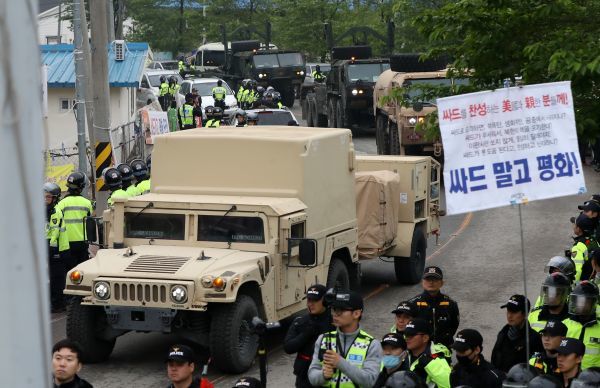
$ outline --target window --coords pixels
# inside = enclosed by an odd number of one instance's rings
[[[278,57],[274,54],[266,54],[264,55],[254,55],[253,58],[254,64],[257,69],[264,68],[280,67],[277,58]]]
[[[305,236],[305,221],[291,225],[290,235],[290,238],[294,239],[295,238],[304,238]],[[300,242],[300,241],[295,240],[297,241],[290,241],[291,246],[294,247],[298,246]]]
[[[250,217],[211,215],[198,215],[198,240],[203,241],[247,243],[265,243],[263,220],[258,217]]]
[[[190,84],[188,82],[184,82],[181,86],[179,93],[185,96],[185,94],[189,93],[190,91]]]
[[[60,98],[59,101],[59,111],[62,113],[70,111],[74,106],[75,102],[76,101],[66,98]]]
[[[279,61],[281,67],[292,66],[302,66],[303,64],[303,59],[301,54],[299,53],[279,53],[281,54],[277,54]]]
[[[369,82],[376,82],[382,72],[390,68],[388,63],[357,63],[355,64],[350,64],[348,67],[348,75],[352,83],[359,80]]]
[[[176,240],[184,240],[185,232],[185,215],[181,214],[163,214],[149,213],[145,214],[133,213],[125,213],[125,237],[132,238],[153,239]]]
[[[291,112],[287,111],[282,111],[264,110],[262,111],[255,111],[258,115],[259,120],[258,121],[258,126],[269,125],[282,125],[286,126],[291,121],[295,119]]]

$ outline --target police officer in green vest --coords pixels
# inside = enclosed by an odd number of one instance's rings
[[[434,384],[439,388],[450,388],[450,379],[451,367],[443,354],[437,353],[433,346],[431,339],[433,332],[431,325],[426,319],[416,318],[407,324],[404,335],[409,353],[410,370],[414,372],[427,382],[427,384]]]
[[[321,72],[320,67],[320,65],[316,65],[314,70],[311,75],[312,75],[314,81],[320,83],[324,81],[325,77]]]
[[[56,206],[60,199],[61,191],[60,187],[54,183],[45,183],[44,186],[46,209],[46,239],[48,244],[49,276],[51,304],[51,313],[57,313],[65,311],[65,303],[63,293],[65,282],[66,273],[64,259],[60,254],[60,250],[68,251],[69,247],[65,232],[62,213]],[[59,238],[61,230],[63,238]]]
[[[166,111],[168,107],[169,84],[168,84],[165,76],[160,76],[159,96],[158,97],[159,102],[163,111]]]
[[[235,117],[237,121],[236,126],[237,127],[246,127],[247,125],[246,119],[247,117],[247,113],[244,111],[246,110],[238,109],[235,114]]]
[[[337,330],[320,335],[316,342],[312,360],[308,373],[309,382],[314,386],[321,386],[341,388],[370,387],[375,383],[381,367],[382,351],[380,342],[361,329],[359,324],[363,313],[363,298],[356,292],[345,289],[327,297],[328,303],[332,309],[333,323]]]
[[[592,271],[591,264],[588,259],[589,252],[597,247],[597,243],[594,236],[595,234],[595,221],[584,214],[580,214],[575,220],[573,227],[574,235],[574,243],[571,249],[571,255],[576,267],[576,281],[587,280],[590,278]]]
[[[219,79],[217,82],[217,86],[213,87],[212,90],[212,94],[214,101],[214,105],[215,107],[219,107],[223,110],[227,109],[226,108],[225,99],[227,91],[227,90],[223,85],[223,81]]]
[[[196,127],[194,120],[194,114],[193,97],[191,93],[187,93],[185,97],[185,104],[181,106],[178,110],[178,117],[180,128],[180,130],[190,129]]]
[[[281,101],[281,95],[279,92],[275,91],[274,93],[273,91],[273,102],[278,109],[283,109],[284,107],[283,103]]]
[[[557,349],[563,339],[567,336],[568,328],[561,320],[548,320],[543,328],[540,332],[544,351],[535,352],[530,359],[529,364],[538,370],[542,374],[552,374],[558,372],[557,357],[556,349]]]
[[[596,312],[599,296],[599,289],[597,285],[590,281],[586,280],[580,282],[572,291],[569,298],[569,313],[571,317],[565,321],[565,325],[573,324],[578,327],[578,330],[569,329],[568,337],[579,338],[585,345],[585,354],[582,361],[582,369],[586,369],[592,366],[600,366],[600,324],[597,319]]]
[[[122,189],[122,177],[117,168],[113,168],[109,167],[104,170],[103,174],[104,182],[108,187],[111,193],[107,201],[108,206],[111,207],[114,205],[114,199],[121,198],[125,199],[129,197],[126,191]]]
[[[126,191],[128,197],[134,197],[140,194],[138,190],[133,182],[134,178],[133,171],[130,165],[126,163],[122,163],[117,166],[117,169],[121,175],[122,179],[122,189]]]
[[[85,228],[84,221],[85,217],[92,216],[94,212],[94,206],[90,200],[82,196],[82,192],[86,185],[86,176],[81,172],[74,172],[67,177],[67,187],[68,193],[56,206],[57,210],[62,213],[64,228],[64,233],[61,229],[59,239],[65,238],[69,243],[69,253],[65,255],[65,268],[67,272],[80,263],[89,259],[88,243],[85,238]]]
[[[236,95],[236,97],[239,109],[240,108],[242,108],[243,98],[244,91],[246,90],[247,84],[249,80],[248,79],[244,79],[240,84],[240,86]]]
[[[136,159],[131,162],[131,166],[135,180],[136,184],[136,188],[139,194],[140,195],[145,194],[150,192],[150,179],[148,171],[146,164],[142,159]]]
[[[555,272],[548,275],[544,281],[541,288],[541,301],[542,305],[533,309],[529,314],[528,318],[530,327],[538,332],[544,328],[545,322],[552,319],[562,321],[568,318],[568,308],[566,303],[571,289],[571,282],[565,275],[559,272]]]
[[[207,106],[205,109],[206,122],[204,122],[203,126],[206,127],[216,127],[216,120],[214,120],[214,116],[213,112],[215,108],[212,106]]]
[[[185,64],[183,60],[184,59],[183,57],[179,57],[178,62],[178,70],[181,76],[183,77],[185,73]]]

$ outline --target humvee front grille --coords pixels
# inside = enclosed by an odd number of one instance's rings
[[[167,285],[158,285],[125,283],[115,282],[113,285],[113,300],[127,302],[127,301],[134,302],[142,302],[167,303]]]
[[[127,272],[146,272],[151,273],[174,274],[191,258],[187,257],[165,256],[146,255],[142,255],[134,260],[124,271]]]

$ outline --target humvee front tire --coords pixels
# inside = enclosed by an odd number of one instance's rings
[[[332,258],[329,269],[328,273],[327,282],[327,288],[334,288],[338,290],[349,290],[351,284],[349,271],[345,263],[341,259]]]
[[[376,117],[376,141],[377,151],[378,155],[390,155],[390,136],[388,132],[388,120],[384,115],[378,114]]]
[[[394,257],[394,267],[397,281],[402,284],[407,284],[411,285],[416,284],[421,280],[425,266],[426,252],[426,247],[427,243],[424,233],[420,227],[416,227],[414,231],[411,246],[411,257]]]
[[[402,148],[401,146],[400,133],[398,127],[396,123],[389,123],[389,155],[401,155]]]
[[[258,347],[258,337],[250,332],[252,318],[259,315],[258,308],[254,299],[247,295],[238,295],[236,302],[231,304],[213,305],[214,309],[211,319],[210,338],[209,342],[211,355],[219,369],[226,373],[238,374],[247,371],[250,367],[255,358]]]
[[[107,339],[102,337],[102,332],[109,327],[103,307],[81,305],[81,297],[73,297],[69,303],[67,311],[66,333],[68,338],[79,343],[82,349],[82,361],[85,363],[96,363],[106,361],[112,352],[117,338]]]

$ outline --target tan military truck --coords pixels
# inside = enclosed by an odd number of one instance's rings
[[[116,200],[115,206],[103,213],[104,246],[94,257],[68,272],[65,294],[75,296],[69,307],[67,319],[67,336],[82,343],[87,362],[98,362],[108,358],[118,336],[129,331],[175,333],[188,340],[208,347],[215,364],[225,372],[240,373],[249,368],[257,352],[257,337],[250,332],[250,321],[255,315],[269,321],[281,320],[305,308],[304,297],[307,287],[317,282],[341,289],[358,287],[360,275],[360,260],[382,256],[394,257],[398,279],[410,283],[418,282],[423,269],[428,235],[439,232],[439,165],[429,157],[355,156],[351,132],[345,129],[275,127],[200,129],[182,131],[156,137],[154,144],[151,193],[137,197]],[[96,231],[86,222],[90,241]]]

